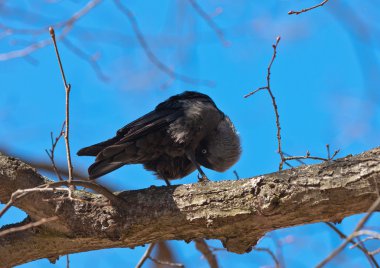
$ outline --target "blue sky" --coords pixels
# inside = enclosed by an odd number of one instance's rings
[[[294,155],[304,154],[308,149],[313,155],[326,156],[325,144],[330,144],[332,150],[341,149],[340,156],[358,153],[377,146],[380,127],[379,106],[379,50],[378,44],[380,10],[374,1],[367,0],[353,3],[332,0],[323,7],[298,16],[288,16],[287,11],[314,5],[315,1],[213,1],[200,1],[202,7],[222,30],[229,45],[224,45],[216,34],[187,1],[128,1],[127,5],[136,17],[138,24],[154,54],[170,68],[181,74],[200,80],[210,80],[215,85],[194,84],[171,78],[156,67],[148,58],[135,37],[128,19],[109,1],[103,1],[75,24],[66,39],[87,54],[97,58],[100,67],[109,80],[102,81],[88,62],[81,58],[60,41],[59,46],[68,82],[72,85],[71,104],[71,144],[73,152],[83,147],[110,137],[122,126],[153,109],[157,104],[170,96],[186,90],[200,91],[212,97],[220,109],[230,116],[241,136],[243,151],[241,159],[234,167],[222,174],[205,170],[212,180],[234,179],[233,169],[243,178],[277,171],[278,162],[275,118],[268,93],[262,91],[247,99],[242,98],[247,93],[266,84],[266,68],[272,56],[272,45],[279,34],[282,38],[278,48],[278,55],[273,65],[271,84],[279,107],[284,152]],[[50,131],[58,132],[64,119],[64,90],[52,45],[47,46],[25,57],[0,62],[0,145],[16,155],[48,161],[45,150],[50,147]],[[340,239],[322,223],[276,230],[273,235],[285,242],[283,249],[286,267],[307,267],[315,265],[340,243]],[[53,23],[65,20],[85,5],[88,1],[22,1],[0,2],[0,23],[10,27],[26,29],[41,29]],[[134,266],[145,249],[141,247],[134,249],[111,249],[71,255],[72,267],[84,267],[90,265],[97,267]],[[163,184],[139,165],[125,167],[97,181],[110,185],[118,190],[143,188]],[[224,268],[233,264],[242,267],[265,267],[272,265],[271,259],[261,251],[242,255],[218,252],[218,259]],[[37,41],[50,38],[47,30],[41,35],[23,35],[0,33],[0,56],[7,52],[20,49]],[[208,267],[192,244],[181,242],[171,242],[179,260],[191,267]],[[329,265],[343,264],[347,267],[367,266],[367,260],[357,250],[347,250]],[[353,229],[360,216],[352,216],[337,226],[347,234]],[[85,170],[93,159],[73,155],[74,168]],[[15,209],[0,220],[0,224],[15,222],[23,218],[23,214]],[[47,260],[40,260],[20,267],[53,267]],[[57,162],[65,163],[64,143],[57,150]],[[196,172],[174,183],[196,183]],[[274,248],[271,238],[264,238],[258,246]],[[374,226],[379,217],[375,216],[367,225]],[[66,262],[62,259],[54,267],[65,267]],[[219,241],[211,241],[213,245],[220,246]]]

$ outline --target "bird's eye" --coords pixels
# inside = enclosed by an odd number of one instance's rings
[[[202,149],[201,153],[202,151],[202,154],[206,154],[207,152],[207,150],[206,149]]]

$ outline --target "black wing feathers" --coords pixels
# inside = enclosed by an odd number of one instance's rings
[[[127,159],[131,156],[130,162],[134,162],[133,149],[129,145],[130,143],[143,137],[150,133],[157,131],[162,128],[167,127],[174,121],[184,115],[186,103],[192,100],[204,102],[210,102],[215,105],[211,98],[206,95],[200,93],[187,91],[183,93],[172,97],[161,103],[151,112],[128,124],[117,131],[116,136],[110,139],[82,149],[78,151],[77,155],[97,156],[96,162],[89,167],[89,174],[91,179],[94,179],[110,172],[128,163]],[[119,161],[123,158],[123,162]]]

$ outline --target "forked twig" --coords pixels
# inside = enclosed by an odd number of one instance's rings
[[[276,119],[277,135],[278,147],[277,151],[280,156],[281,160],[279,166],[279,170],[282,170],[283,168],[284,163],[286,162],[285,157],[282,150],[281,139],[281,129],[279,117],[278,108],[274,95],[271,89],[270,81],[271,75],[271,70],[272,66],[277,54],[277,47],[281,39],[279,35],[276,39],[276,43],[272,45],[273,49],[273,53],[272,58],[267,68],[267,75],[266,79],[267,81],[267,85],[263,87],[261,87],[245,95],[244,98],[247,98],[252,95],[261,90],[267,90],[271,98],[273,107],[274,109]]]
[[[372,264],[377,268],[379,268],[379,265],[376,260],[373,256],[369,254],[369,252],[365,247],[363,243],[364,241],[355,242],[352,238],[350,241],[349,239],[349,243],[353,244],[352,248],[353,247],[358,247],[364,254],[367,258],[370,264],[372,265]],[[326,222],[327,227],[328,226],[338,234],[340,238],[344,239],[348,239],[349,238],[331,223],[330,222]]]
[[[368,210],[366,214],[359,222],[351,235],[347,237],[345,241],[327,257],[315,267],[320,268],[327,264],[327,263],[340,253],[353,238],[356,237],[355,233],[359,231],[364,225],[368,220],[373,213],[378,207],[380,204],[380,196],[371,206]]]
[[[68,182],[71,183],[73,176],[72,177],[73,168],[71,160],[70,146],[69,141],[69,133],[70,119],[69,114],[70,102],[70,95],[71,85],[66,83],[66,79],[61,60],[56,41],[54,29],[53,27],[49,27],[49,30],[54,46],[61,73],[65,89],[66,95],[66,120],[64,136],[66,148],[66,152],[68,168]]]
[[[60,139],[64,134],[65,121],[64,121],[60,132],[58,136],[54,139],[53,136],[53,132],[50,133],[51,138],[51,142],[52,146],[50,150],[45,150],[52,164],[52,167],[55,173],[61,182],[63,179],[56,165],[54,157],[55,149]]]
[[[294,160],[301,162],[299,163],[305,164],[300,160],[307,159],[325,161],[329,161],[333,159],[339,152],[337,149],[331,157],[330,154],[330,146],[326,144],[328,157],[326,158],[315,156],[311,156],[309,151],[307,151],[305,156],[292,156],[285,153],[282,150],[281,130],[280,119],[278,108],[275,97],[272,91],[270,82],[271,76],[271,70],[272,66],[277,54],[277,48],[281,38],[279,35],[276,40],[276,43],[272,45],[273,49],[273,54],[270,62],[267,68],[267,77],[266,75],[267,84],[266,86],[260,87],[253,91],[245,95],[244,98],[248,98],[259,91],[266,90],[271,97],[273,109],[275,114],[276,121],[277,135],[277,141],[278,145],[277,152],[280,156],[279,170],[282,171],[284,164],[292,168],[293,166],[286,162]]]
[[[146,250],[142,257],[138,263],[135,268],[141,268],[143,264],[144,264],[147,259],[149,259],[151,253],[156,244],[157,243],[151,243]]]

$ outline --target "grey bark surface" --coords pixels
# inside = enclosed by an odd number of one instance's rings
[[[15,206],[25,211],[30,216],[25,222],[58,215],[59,220],[34,228],[0,237],[0,267],[9,267],[42,258],[55,259],[61,255],[98,249],[118,247],[134,247],[162,240],[182,240],[189,241],[200,238],[220,240],[228,250],[237,253],[243,253],[249,251],[265,233],[275,229],[324,221],[338,222],[347,216],[364,212],[368,209],[378,196],[380,181],[380,147],[355,156],[349,156],[333,161],[320,164],[305,166],[246,179],[232,180],[165,187],[151,187],[146,189],[122,192],[117,195],[125,199],[126,205],[122,207],[114,207],[103,196],[83,191],[74,191],[74,199],[62,198],[68,192],[37,192],[29,194],[16,202]],[[0,154],[0,202],[6,203],[14,191],[38,186],[50,181],[37,173],[35,169],[16,159]],[[5,226],[1,229],[6,229],[14,226]]]

